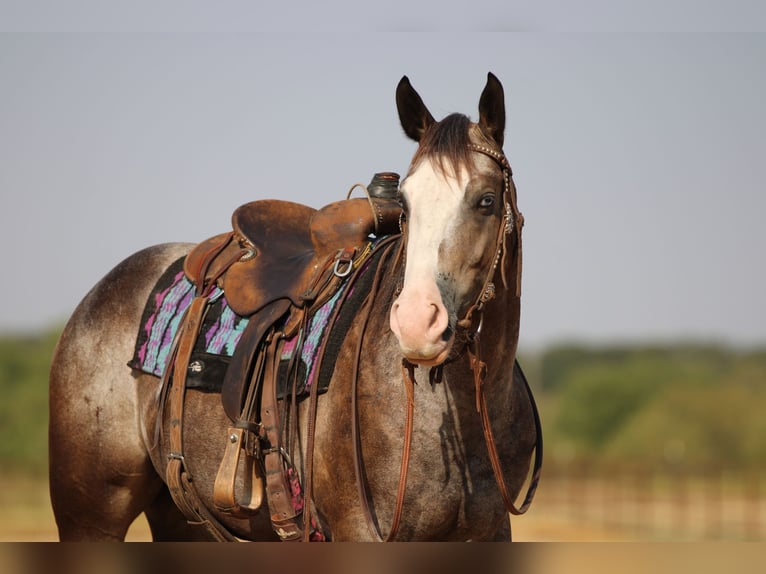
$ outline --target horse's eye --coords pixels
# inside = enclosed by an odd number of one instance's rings
[[[495,203],[495,198],[494,194],[489,193],[484,195],[480,198],[478,204],[478,208],[485,210],[487,210],[493,207]]]

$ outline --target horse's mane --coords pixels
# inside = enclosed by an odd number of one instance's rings
[[[453,113],[429,127],[421,139],[420,144],[411,162],[410,171],[414,170],[420,162],[427,158],[433,160],[436,168],[443,174],[451,172],[458,175],[461,168],[465,167],[470,174],[475,169],[474,154],[470,153],[469,144],[474,143],[471,139],[471,121],[467,116],[459,113]],[[477,129],[478,134],[487,144],[491,145],[487,138]]]

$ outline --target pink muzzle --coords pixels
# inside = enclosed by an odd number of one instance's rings
[[[449,330],[449,314],[442,301],[441,295],[435,283],[428,282],[413,286],[406,287],[392,305],[390,316],[390,327],[397,338],[403,355],[411,362],[426,366],[438,365],[446,359],[452,345],[454,337]]]

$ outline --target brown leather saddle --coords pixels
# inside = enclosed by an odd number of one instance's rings
[[[232,216],[233,232],[217,235],[197,245],[187,257],[184,267],[186,275],[196,285],[213,277],[222,287],[230,307],[240,316],[252,316],[277,299],[288,299],[293,306],[302,307],[313,302],[316,296],[310,288],[318,279],[329,259],[334,256],[333,270],[338,274],[348,273],[352,257],[351,251],[361,248],[369,239],[370,234],[385,235],[397,233],[401,208],[394,198],[357,198],[334,202],[318,210],[293,202],[277,200],[261,200],[248,203],[238,208]],[[204,272],[204,261],[222,243],[226,243]]]
[[[239,315],[251,318],[229,365],[222,387],[222,402],[229,417],[234,420],[239,416],[246,389],[248,375],[252,368],[255,349],[269,327],[290,309],[298,310],[317,305],[327,298],[352,268],[355,258],[369,241],[371,233],[378,236],[398,233],[401,208],[394,197],[370,197],[336,201],[318,210],[293,202],[277,200],[261,200],[248,203],[235,210],[232,217],[232,232],[217,235],[197,245],[187,256],[184,267],[187,277],[198,286],[198,293],[214,282],[222,287],[229,306]],[[298,326],[300,313],[293,313],[285,332],[289,333]]]
[[[377,175],[368,189],[368,197],[334,202],[318,210],[296,203],[278,200],[253,201],[239,207],[232,215],[232,231],[217,235],[197,245],[186,258],[184,268],[186,275],[196,286],[197,297],[181,328],[172,384],[167,398],[176,423],[171,425],[171,455],[167,475],[173,498],[189,520],[204,524],[217,539],[230,539],[230,535],[201,504],[183,463],[182,421],[185,374],[189,366],[189,354],[213,285],[221,286],[231,310],[250,319],[227,368],[221,391],[224,410],[233,422],[214,488],[214,503],[221,510],[244,516],[260,508],[263,493],[262,478],[254,460],[261,459],[264,463],[271,518],[275,530],[282,539],[293,540],[300,538],[300,528],[290,501],[290,488],[284,473],[274,391],[277,376],[274,364],[280,341],[298,329],[310,312],[332,296],[341,284],[365,260],[372,237],[399,234],[400,206],[396,198],[398,175],[391,173],[386,188],[375,190]],[[250,466],[244,479],[251,485],[244,498],[237,495],[235,486],[243,464]],[[267,452],[260,452],[261,444],[272,445]]]

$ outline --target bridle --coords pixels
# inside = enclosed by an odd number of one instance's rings
[[[515,235],[516,283],[514,287],[514,297],[520,297],[521,265],[521,231],[525,220],[518,209],[516,189],[512,179],[512,171],[505,155],[498,150],[470,143],[469,147],[473,152],[481,153],[495,160],[502,169],[504,181],[503,202],[505,211],[504,224],[499,227],[494,260],[485,280],[484,286],[475,303],[468,310],[464,319],[458,322],[458,327],[467,330],[466,345],[471,369],[474,375],[474,383],[476,395],[476,407],[481,417],[486,446],[498,488],[503,499],[506,511],[513,515],[520,515],[527,511],[533,500],[539,481],[541,470],[543,449],[541,425],[537,408],[529,385],[522,373],[522,377],[532,409],[536,434],[535,458],[531,480],[522,505],[517,507],[506,486],[488,414],[484,389],[487,367],[481,356],[480,338],[484,307],[495,295],[494,277],[499,263],[503,287],[507,290],[508,286],[506,274],[507,238],[513,231]],[[474,312],[479,314],[477,327],[473,330]]]
[[[510,165],[502,151],[477,144],[468,144],[469,150],[487,156],[496,162],[502,170],[504,182],[502,204],[504,209],[503,222],[499,227],[495,244],[495,254],[477,298],[456,325],[464,345],[464,351],[468,352],[470,367],[473,373],[476,398],[476,408],[481,417],[486,446],[497,484],[507,512],[514,515],[524,514],[531,504],[538,484],[541,470],[543,449],[541,427],[538,410],[526,379],[522,376],[532,408],[536,433],[535,458],[531,481],[523,503],[517,507],[505,483],[494,437],[490,424],[484,390],[487,367],[481,356],[480,339],[485,305],[496,297],[495,276],[499,265],[503,288],[507,290],[506,261],[508,254],[507,240],[511,232],[515,234],[516,283],[514,287],[514,297],[520,297],[521,262],[521,231],[524,220],[517,207],[516,192]],[[414,410],[414,365],[405,358],[402,362],[402,376],[407,396],[407,406],[399,483],[391,528],[385,539],[381,534],[378,526],[373,518],[363,472],[356,403],[357,377],[358,370],[354,373],[353,394],[352,434],[355,438],[354,463],[357,485],[364,515],[371,534],[378,540],[392,541],[398,529],[402,512],[411,446]],[[435,368],[437,381],[441,379],[441,365],[432,369],[432,378]],[[401,233],[406,236],[405,224],[400,220]],[[402,253],[406,242],[404,238],[400,244]]]
[[[467,332],[469,340],[472,333],[478,333],[481,329],[483,311],[486,304],[495,297],[496,291],[494,280],[498,265],[500,265],[503,288],[508,289],[505,260],[507,256],[507,238],[514,231],[516,236],[517,278],[515,289],[515,296],[520,297],[521,245],[521,230],[523,226],[523,216],[518,209],[516,198],[516,190],[512,180],[512,172],[509,162],[502,152],[489,147],[476,144],[467,145],[471,151],[485,155],[496,162],[502,170],[504,183],[504,187],[501,199],[504,210],[503,223],[498,229],[495,246],[495,254],[491,265],[488,270],[481,290],[476,300],[466,312],[463,318],[457,321],[457,328]],[[474,322],[474,313],[479,313],[479,319],[476,328],[472,329]]]

